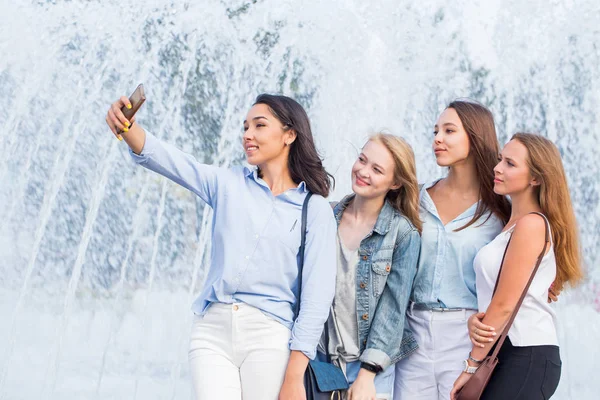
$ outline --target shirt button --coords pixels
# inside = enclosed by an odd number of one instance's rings
[[[255,239],[258,239],[259,237],[259,236],[257,233],[255,236]]]
[[[388,264],[385,269],[387,271],[385,272],[390,272],[391,270],[391,266]]]
[[[239,307],[238,305],[233,305],[233,309],[234,311],[238,311]]]
[[[366,313],[362,315],[362,319],[364,320],[368,320],[368,314]]]
[[[362,258],[363,260],[367,260],[368,258],[368,256],[367,255],[363,255]]]
[[[249,260],[250,258],[250,256],[248,255],[244,257],[246,258],[244,259]]]
[[[367,285],[363,282],[360,283],[360,288],[364,289],[366,286]]]
[[[363,343],[365,346],[367,342],[366,338],[364,341],[363,339]]]

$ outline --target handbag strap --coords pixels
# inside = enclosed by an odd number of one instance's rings
[[[538,214],[544,219],[545,231],[545,241],[544,246],[537,260],[536,264],[526,285],[515,308],[512,313],[499,338],[491,357],[492,359],[496,358],[505,340],[523,301],[539,267],[545,255],[548,244],[550,241],[550,236],[548,222],[545,216],[538,212],[533,212],[529,214]],[[495,294],[506,255],[512,236],[511,236],[504,252],[493,293]]]
[[[302,280],[304,261],[304,257],[306,241],[307,216],[308,210],[308,205],[309,201],[312,196],[312,192],[308,192],[303,203],[302,209],[301,230],[301,241],[299,250],[298,261],[298,297],[296,303],[295,309],[295,314],[294,321],[298,317],[299,313],[301,299],[302,287]]]

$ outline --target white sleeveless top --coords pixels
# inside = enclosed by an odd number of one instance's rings
[[[550,249],[543,258],[538,270],[509,331],[508,336],[514,346],[558,345],[556,326],[556,316],[548,301],[548,289],[555,279],[556,275],[556,262],[551,234],[550,232]],[[476,274],[476,287],[479,311],[485,312],[490,304],[502,260],[508,241],[514,230],[514,225],[512,228],[499,234],[495,239],[480,250],[474,260],[474,267]],[[550,229],[548,220],[544,218]]]

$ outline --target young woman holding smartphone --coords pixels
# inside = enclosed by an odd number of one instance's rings
[[[336,223],[326,198],[331,186],[331,177],[325,170],[315,147],[308,116],[300,104],[287,96],[259,95],[243,122],[244,132],[242,140],[249,167],[224,168],[200,163],[191,156],[156,138],[135,122],[124,117],[121,108],[130,104],[124,96],[110,106],[106,119],[109,127],[117,137],[121,134],[137,163],[170,179],[195,193],[213,208],[212,253],[210,266],[204,288],[192,308],[196,315],[192,331],[189,356],[194,393],[199,400],[225,399],[232,400],[299,399],[305,399],[303,376],[309,359],[315,357],[317,345],[334,296],[336,267]],[[297,289],[298,275],[297,257],[301,238],[301,209],[308,192],[315,194],[309,201],[302,298]],[[294,320],[294,310],[297,302],[301,303],[299,316]]]

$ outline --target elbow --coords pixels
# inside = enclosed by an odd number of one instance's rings
[[[505,302],[497,302],[499,303],[495,304],[494,311],[493,313],[497,315],[499,317],[503,319],[505,319],[509,317],[512,313],[516,305]]]

